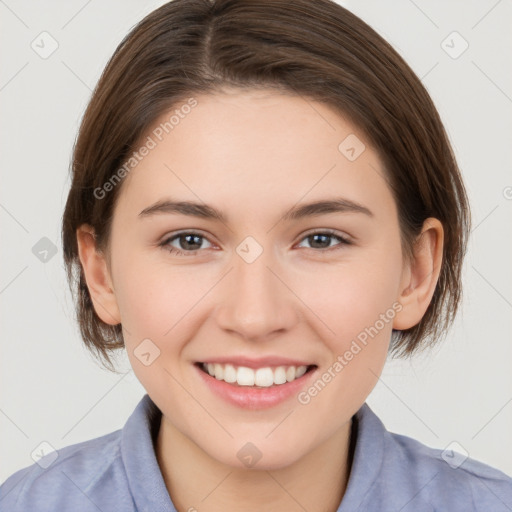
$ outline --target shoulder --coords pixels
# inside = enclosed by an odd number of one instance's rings
[[[120,445],[121,445],[121,429],[103,436],[65,447],[45,455],[38,462],[19,470],[10,476],[0,487],[0,509],[8,511],[41,511],[67,510],[71,507],[81,510],[98,510],[94,500],[95,494],[103,492],[97,487],[103,487],[107,481],[114,485],[111,489],[123,485],[124,474],[122,468]]]
[[[495,512],[512,510],[512,478],[499,470],[468,456],[464,449],[458,444],[449,445],[447,449],[432,448],[408,436],[387,432],[385,453],[389,457],[382,462],[392,467],[391,474],[397,475],[398,479],[407,481],[412,499],[415,492],[416,497],[429,504],[433,510],[444,509],[453,511],[488,510]]]

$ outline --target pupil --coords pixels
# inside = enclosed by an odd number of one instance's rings
[[[190,246],[190,245],[194,245],[194,242],[189,243],[188,239],[193,238],[198,239],[202,238],[197,235],[192,234],[190,235],[182,235],[181,239],[184,240],[185,240],[185,244],[182,244],[182,247],[190,249],[192,248]],[[201,245],[200,242],[195,242],[195,245]],[[195,247],[191,249],[193,249],[197,249],[197,247]]]
[[[324,242],[327,241],[327,248],[329,245],[329,235],[317,234],[315,234],[310,236],[310,242],[313,247],[315,247],[316,239],[320,238],[324,239]],[[321,242],[320,241],[320,246],[323,247],[325,247],[325,243],[323,246]],[[311,243],[311,238],[313,241],[313,243]]]

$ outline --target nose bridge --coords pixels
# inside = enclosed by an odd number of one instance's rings
[[[222,328],[239,333],[243,337],[249,339],[263,338],[270,335],[276,331],[289,329],[296,317],[294,310],[293,295],[281,280],[286,281],[270,250],[262,250],[257,257],[253,260],[255,248],[249,240],[248,245],[240,244],[233,258],[233,269],[225,283],[226,288],[223,297],[223,301],[218,311],[217,321]]]

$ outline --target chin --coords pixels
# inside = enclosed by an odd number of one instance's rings
[[[209,451],[210,456],[221,463],[239,470],[244,469],[251,471],[263,470],[272,471],[283,469],[297,462],[301,455],[292,446],[284,452],[282,445],[280,451],[271,443],[267,443],[263,446],[257,442],[245,441],[235,441],[233,449],[222,449],[218,452],[219,445],[215,446],[214,452]]]

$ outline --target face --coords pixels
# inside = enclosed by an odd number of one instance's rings
[[[157,128],[170,119],[165,112],[147,135],[156,143],[125,179],[115,209],[110,243],[111,277],[129,359],[140,382],[163,413],[163,421],[188,438],[212,458],[232,466],[243,467],[239,451],[250,441],[264,456],[258,467],[279,468],[298,460],[339,432],[364,402],[380,376],[400,305],[397,301],[404,286],[404,270],[396,205],[384,178],[383,165],[362,132],[324,104],[277,92],[231,89],[219,94],[194,96],[198,103],[166,134]],[[229,362],[249,367],[308,366],[307,374],[285,384],[257,388],[218,381],[199,368],[198,363]],[[199,203],[196,208],[150,207],[163,201]],[[331,206],[302,208],[309,203],[331,202]],[[262,370],[259,377],[283,375]],[[242,370],[241,379],[257,374]],[[223,374],[232,372],[221,364]],[[214,209],[222,218],[210,215]]]

